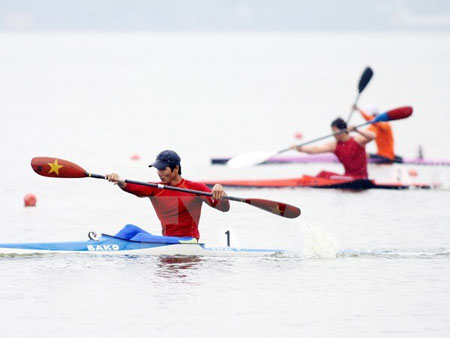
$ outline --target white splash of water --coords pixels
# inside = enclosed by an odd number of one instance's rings
[[[314,226],[310,225],[303,225],[301,231],[303,257],[307,259],[328,258],[336,258],[337,250],[337,240],[333,236]]]

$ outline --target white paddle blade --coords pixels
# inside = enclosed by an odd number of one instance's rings
[[[227,162],[227,166],[231,168],[241,168],[248,167],[263,163],[271,157],[275,155],[277,153],[269,152],[251,152],[249,153],[245,153],[232,158]]]

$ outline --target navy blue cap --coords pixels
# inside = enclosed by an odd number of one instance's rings
[[[181,159],[177,153],[171,150],[164,150],[157,155],[156,160],[155,162],[149,165],[149,167],[154,167],[160,170],[164,170],[167,167],[173,165],[180,165],[180,163]]]
[[[347,128],[347,123],[341,118],[337,118],[331,123],[331,127],[335,127],[340,130],[346,130]]]

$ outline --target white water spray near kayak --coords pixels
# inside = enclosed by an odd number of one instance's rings
[[[336,258],[337,252],[337,240],[330,234],[322,230],[318,227],[313,225],[303,225],[300,231],[302,247],[302,256],[307,259],[319,259]]]

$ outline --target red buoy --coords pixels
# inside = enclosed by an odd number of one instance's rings
[[[409,175],[414,177],[418,176],[418,174],[416,170],[414,169],[410,169],[408,172]]]
[[[303,138],[303,134],[301,132],[297,131],[294,136],[296,139],[302,139]]]
[[[36,206],[37,199],[35,195],[30,193],[24,196],[24,206],[27,207],[32,207]]]
[[[140,155],[136,154],[133,154],[130,158],[131,160],[136,161],[141,159]]]

